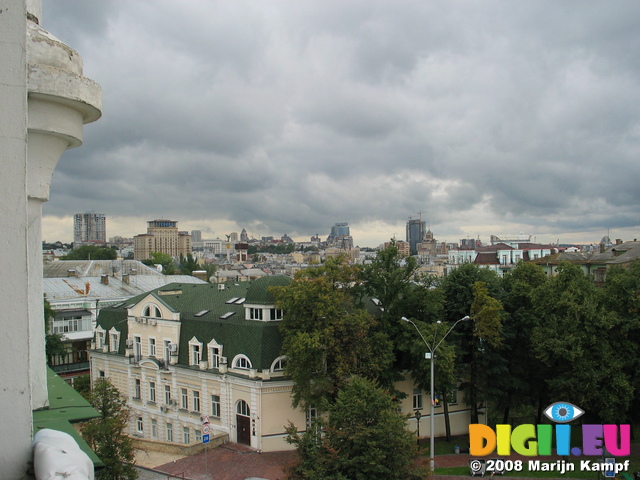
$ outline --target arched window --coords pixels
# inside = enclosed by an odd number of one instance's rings
[[[250,417],[250,409],[248,405],[244,400],[240,400],[237,404],[236,413],[239,415]]]
[[[161,314],[160,310],[157,306],[152,304],[153,305],[147,305],[143,310],[143,314],[141,314],[145,317],[154,318],[161,318]]]
[[[276,358],[272,364],[271,369],[272,372],[282,372],[285,368],[287,361],[286,357],[285,356],[281,356],[281,357]]]
[[[251,369],[252,365],[249,359],[249,358],[244,355],[237,355],[234,359],[233,364],[233,368],[244,369]]]

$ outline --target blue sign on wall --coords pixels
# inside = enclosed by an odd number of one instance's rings
[[[202,443],[204,443],[205,444],[210,442],[210,435],[208,434],[206,434],[202,436]]]

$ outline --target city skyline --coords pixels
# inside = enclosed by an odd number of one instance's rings
[[[545,243],[595,243],[605,235],[627,239],[638,238],[640,121],[640,65],[634,54],[639,41],[640,3],[624,1],[611,6],[588,2],[460,2],[350,2],[346,4],[312,2],[291,6],[274,2],[202,2],[150,4],[117,1],[97,3],[45,1],[42,25],[77,50],[85,60],[85,72],[102,86],[104,110],[101,121],[85,128],[84,147],[65,153],[54,173],[50,201],[43,206],[43,238],[50,241],[71,239],[70,217],[79,208],[104,212],[109,218],[109,236],[132,236],[149,218],[176,218],[185,230],[199,229],[206,235],[246,229],[256,236],[287,234],[298,241],[325,232],[337,221],[348,220],[355,245],[376,246],[393,237],[403,239],[407,219],[420,213],[440,241],[524,232]]]

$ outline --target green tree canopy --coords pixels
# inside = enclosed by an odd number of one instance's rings
[[[93,245],[81,245],[64,256],[60,256],[61,260],[115,260],[117,257],[117,252],[115,249],[106,247],[100,247]]]
[[[299,455],[298,460],[289,470],[289,479],[294,480],[302,479],[315,480],[335,479],[354,480],[403,480],[424,478],[426,471],[415,466],[417,448],[414,437],[405,427],[406,417],[396,412],[396,404],[388,393],[369,380],[353,376],[344,384],[337,397],[335,404],[331,406],[326,424],[320,420],[319,426],[323,428],[323,435],[319,435],[319,428],[311,428],[301,435],[292,424],[287,430],[289,442],[297,446]]]
[[[138,478],[138,473],[134,466],[134,449],[130,439],[125,432],[129,421],[130,411],[125,400],[114,386],[105,378],[96,381],[90,393],[89,400],[93,407],[100,413],[100,417],[90,420],[82,426],[82,434],[84,438],[105,465],[105,468],[97,473],[96,479],[103,480],[134,480]]]
[[[162,265],[162,273],[166,275],[173,275],[175,272],[175,266],[172,258],[170,255],[160,252],[151,252],[151,258],[149,259],[142,260],[142,263],[149,266]]]
[[[324,265],[299,271],[290,285],[273,289],[278,305],[285,313],[281,328],[283,335],[282,353],[288,357],[286,371],[295,383],[292,392],[294,407],[300,406],[305,407],[313,406],[325,412],[346,380],[355,374],[370,378],[378,378],[382,372],[389,369],[392,361],[391,344],[382,333],[375,331],[377,319],[360,306],[358,291],[358,268],[345,263],[343,258],[328,259]]]

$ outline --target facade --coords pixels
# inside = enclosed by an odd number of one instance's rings
[[[395,245],[397,249],[400,256],[406,257],[410,256],[410,244],[407,242],[399,241],[395,240]],[[391,242],[386,242],[382,245],[384,249],[388,248],[391,244]]]
[[[210,420],[209,433],[212,437],[247,445],[258,451],[277,451],[295,448],[286,443],[284,427],[292,422],[302,430],[315,415],[314,410],[306,412],[291,408],[291,381],[283,374],[287,359],[281,355],[281,338],[279,327],[284,312],[277,309],[268,287],[288,285],[291,279],[284,276],[268,276],[249,282],[203,285],[172,284],[133,298],[125,304],[101,310],[91,356],[92,378],[107,377],[123,393],[132,409],[132,419],[129,433],[143,442],[189,446],[202,443],[202,419],[205,415]],[[420,409],[423,422],[428,420],[429,394],[415,387],[412,381],[404,380],[396,386],[408,395],[399,406],[408,416]],[[465,433],[469,421],[469,411],[457,398],[457,392],[451,392],[449,411],[454,434]],[[437,408],[436,431],[438,435],[444,434],[443,409]],[[418,425],[415,416],[408,420],[408,428],[415,431]],[[380,305],[372,302],[370,307],[374,310]]]
[[[502,277],[514,268],[521,261],[536,261],[557,252],[557,248],[551,245],[546,245],[527,243],[515,243],[510,245],[503,243],[498,243],[493,245],[476,247],[475,249],[457,249],[449,250],[448,254],[449,262],[447,268],[448,273],[460,265],[467,263],[474,263],[483,267],[496,271],[497,274]]]
[[[327,239],[327,244],[333,247],[346,250],[353,248],[353,239],[350,233],[350,229],[348,223],[343,222],[341,223],[337,223],[331,227],[331,232]]]
[[[133,260],[95,260],[91,261],[61,260],[44,265],[43,274],[44,293],[54,313],[48,324],[49,332],[61,335],[66,351],[63,355],[49,356],[48,362],[52,369],[70,382],[75,377],[89,372],[89,360],[88,356],[99,310],[125,301],[132,297],[171,282],[202,284],[206,282],[192,276],[184,275],[165,276],[155,269]]]
[[[105,244],[107,239],[106,232],[106,215],[98,213],[89,212],[85,213],[78,213],[74,215],[74,245],[89,243]]]
[[[33,457],[34,411],[50,406],[48,389],[44,339],[42,272],[42,240],[41,227],[42,203],[48,200],[52,175],[58,160],[65,150],[82,145],[83,124],[95,121],[101,116],[101,95],[99,86],[83,75],[82,59],[80,55],[41,27],[42,9],[40,0],[4,3],[0,17],[0,49],[2,57],[0,76],[0,140],[2,146],[3,174],[0,178],[3,206],[3,226],[0,230],[0,242],[9,255],[5,256],[0,279],[3,287],[0,293],[0,307],[9,314],[2,322],[3,334],[0,338],[0,349],[12,359],[0,373],[0,403],[9,409],[0,418],[0,428],[7,433],[0,441],[0,462],[3,480],[28,479]]]
[[[191,237],[188,233],[178,231],[177,222],[172,220],[157,219],[148,222],[147,233],[138,235],[134,237],[134,260],[145,260],[151,258],[151,252],[160,252],[169,255],[174,258],[179,257],[181,254],[186,257],[188,253],[192,253],[192,246]]]

